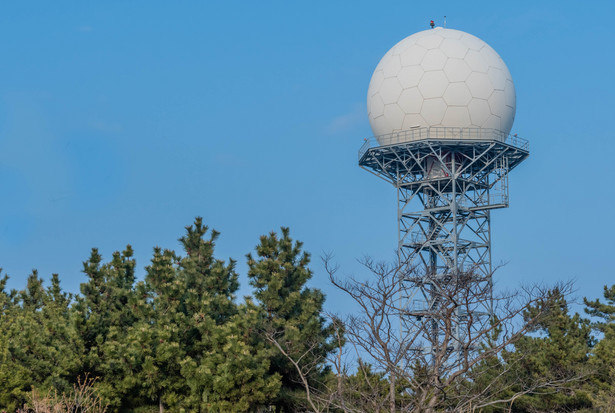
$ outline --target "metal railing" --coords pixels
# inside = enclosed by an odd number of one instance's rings
[[[524,150],[529,151],[529,141],[515,135],[510,135],[496,129],[480,128],[435,127],[425,127],[421,128],[415,128],[383,135],[366,138],[364,143],[359,150],[359,158],[360,160],[367,150],[374,147],[386,146],[428,139],[455,140],[496,140]]]

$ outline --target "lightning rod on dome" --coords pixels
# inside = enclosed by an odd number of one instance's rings
[[[446,28],[446,24],[447,26],[446,21],[446,14],[444,17],[444,26],[442,27]]]

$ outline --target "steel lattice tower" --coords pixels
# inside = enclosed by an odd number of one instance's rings
[[[494,129],[437,127],[415,129],[368,139],[359,151],[359,166],[392,184],[397,189],[398,203],[398,255],[403,275],[400,280],[403,284],[403,315],[421,321],[425,331],[431,331],[432,343],[439,343],[438,336],[443,330],[440,317],[435,316],[441,311],[438,292],[462,277],[476,289],[491,294],[492,280],[490,210],[508,207],[508,173],[529,156],[529,142]],[[460,352],[470,331],[459,328],[469,316],[480,321],[471,328],[480,328],[481,323],[487,323],[492,313],[492,299],[486,299],[474,304],[463,313],[455,313],[453,322],[458,328],[448,349]],[[427,354],[434,349],[422,348]]]

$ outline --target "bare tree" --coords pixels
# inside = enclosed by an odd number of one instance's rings
[[[407,283],[426,279],[402,266],[379,263],[366,259],[362,262],[372,276],[364,281],[349,277],[340,278],[335,275],[337,270],[328,256],[323,261],[333,284],[350,296],[361,310],[357,313],[346,316],[345,331],[347,342],[357,350],[357,356],[369,361],[377,371],[384,372],[389,382],[387,397],[389,412],[477,411],[488,406],[506,406],[522,395],[547,390],[557,391],[572,380],[579,380],[580,376],[566,376],[541,380],[515,376],[515,367],[519,356],[503,357],[519,337],[532,331],[548,312],[552,303],[548,302],[548,288],[541,286],[526,287],[516,291],[492,295],[490,284],[477,279],[473,272],[453,274],[444,282],[440,280],[432,291],[432,299],[437,303],[436,310],[409,310],[408,302],[399,298],[406,296]],[[565,295],[571,291],[571,284],[567,283],[556,286]],[[487,302],[493,304],[490,313],[480,312]],[[530,307],[539,308],[528,316]]]
[[[332,264],[330,257],[324,257],[324,264],[333,284],[352,298],[360,310],[341,319],[329,316],[335,328],[338,351],[325,359],[313,356],[316,344],[303,343],[302,352],[293,351],[293,343],[284,342],[281,332],[266,331],[265,336],[294,367],[305,392],[306,411],[319,412],[339,411],[348,413],[363,412],[433,412],[437,411],[474,412],[490,407],[508,411],[516,400],[526,394],[558,392],[590,373],[564,374],[541,379],[526,375],[519,367],[524,355],[511,351],[517,339],[531,332],[548,314],[553,304],[548,287],[540,286],[525,287],[515,291],[493,295],[489,284],[477,279],[473,273],[456,274],[438,285],[433,294],[437,304],[437,311],[409,311],[407,302],[399,299],[408,291],[406,283],[419,275],[401,267],[364,259],[363,263],[371,277],[365,280],[336,276],[337,267]],[[311,383],[310,372],[325,361],[334,368],[327,382]],[[554,286],[564,295],[571,292],[571,283]],[[494,303],[489,315],[478,310],[485,307],[485,302]]]

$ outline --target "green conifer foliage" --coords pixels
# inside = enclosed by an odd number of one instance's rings
[[[595,378],[592,382],[594,389],[593,396],[595,401],[596,407],[605,412],[615,412],[615,284],[610,287],[604,286],[603,296],[606,302],[603,302],[598,299],[591,301],[584,299],[586,307],[585,311],[594,319],[592,326],[601,338],[597,343],[592,353],[591,363],[596,372]]]
[[[251,254],[247,255],[249,269],[248,276],[251,284],[255,289],[254,295],[261,309],[262,327],[268,337],[275,339],[295,361],[299,359],[304,366],[310,366],[308,377],[311,386],[317,387],[326,380],[326,376],[329,370],[325,363],[327,355],[335,348],[333,326],[327,324],[322,312],[325,296],[319,289],[306,288],[306,284],[312,276],[312,272],[309,268],[310,257],[308,253],[302,251],[302,242],[294,242],[290,237],[288,228],[281,228],[282,236],[272,233],[267,236],[262,236],[256,250],[256,258]],[[270,372],[279,374],[282,378],[282,388],[279,395],[273,401],[279,410],[292,411],[296,409],[296,403],[302,396],[304,389],[296,369],[288,359],[273,347]]]
[[[214,257],[215,241],[219,234],[212,230],[206,240],[208,229],[198,217],[192,226],[186,228],[186,235],[180,239],[186,255],[182,257],[172,251],[156,248],[151,264],[147,269],[146,281],[137,285],[137,312],[144,319],[134,324],[128,331],[129,341],[137,354],[141,344],[141,369],[132,373],[142,382],[141,393],[148,401],[158,403],[161,409],[201,411],[247,411],[261,405],[268,394],[278,392],[279,378],[268,373],[269,365],[268,352],[255,338],[254,328],[258,315],[254,306],[249,304],[238,306],[234,301],[238,284],[234,260],[227,263]]]
[[[238,311],[234,302],[235,294],[239,286],[237,273],[235,271],[235,261],[231,260],[227,266],[222,260],[215,259],[213,254],[215,242],[219,235],[217,231],[211,231],[209,240],[203,239],[208,229],[202,222],[202,218],[196,218],[194,225],[186,228],[187,234],[180,239],[187,256],[181,259],[180,263],[187,292],[184,304],[186,313],[193,314],[198,310],[207,310],[209,314],[217,324],[223,324]],[[205,302],[200,301],[205,298]]]
[[[180,275],[185,280],[186,290],[183,307],[192,328],[186,338],[189,342],[185,358],[182,362],[182,373],[190,390],[188,399],[192,407],[204,411],[250,411],[263,403],[269,394],[277,392],[279,385],[279,377],[268,373],[269,365],[268,352],[255,338],[254,326],[258,320],[258,313],[251,303],[239,306],[235,302],[235,293],[239,287],[233,259],[227,264],[213,257],[214,244],[219,234],[215,231],[211,232],[209,240],[202,239],[208,229],[202,225],[202,220],[197,218],[193,226],[187,228],[187,234],[180,239],[187,255],[179,261]]]
[[[185,281],[181,278],[177,262],[179,258],[172,251],[155,248],[151,264],[146,268],[147,274],[144,284],[139,284],[137,289],[141,298],[139,305],[143,317],[129,332],[133,346],[142,346],[142,362],[137,375],[143,384],[141,392],[150,402],[169,407],[177,406],[187,393],[187,387],[181,375],[181,362],[187,355],[191,326],[184,305],[186,289]]]
[[[68,391],[82,368],[83,354],[83,345],[71,319],[70,305],[72,297],[61,290],[58,276],[53,274],[50,287],[46,290],[43,286],[43,282],[35,270],[28,278],[26,289],[6,295],[4,291],[5,277],[1,283],[0,301],[2,310],[0,314],[0,405],[10,411],[22,406],[31,390],[36,388],[44,392],[50,389],[61,391]]]
[[[105,341],[111,327],[125,327],[130,325],[136,320],[132,310],[128,305],[133,293],[133,287],[135,279],[135,268],[136,264],[133,258],[133,250],[129,244],[122,253],[114,252],[111,262],[102,264],[102,257],[96,248],[93,249],[89,260],[83,263],[83,271],[89,279],[86,283],[81,284],[81,290],[82,296],[78,297],[78,309],[82,318],[82,333],[84,337],[87,351],[90,358],[89,363],[93,368],[98,362],[96,353],[100,344]]]
[[[194,358],[190,357],[183,362],[182,371],[190,387],[190,402],[193,408],[197,407],[200,411],[225,412],[253,411],[259,406],[263,406],[272,394],[277,394],[280,387],[279,375],[269,373],[270,362],[269,358],[270,352],[258,338],[253,329],[260,319],[258,309],[249,302],[238,307],[237,312],[226,323],[219,325],[209,324],[206,317],[196,323],[207,334],[203,334],[197,346],[202,355]]]
[[[521,397],[514,403],[515,411],[575,411],[592,406],[590,395],[584,385],[590,373],[586,366],[593,341],[589,324],[577,314],[570,316],[567,301],[558,289],[550,291],[544,300],[525,314],[525,318],[532,318],[542,305],[550,305],[547,314],[536,327],[535,334],[520,338],[515,344],[515,352],[506,355],[507,361],[517,367],[511,372],[511,382],[549,383],[553,384]]]
[[[136,381],[130,384],[126,377],[127,355],[124,350],[126,342],[126,331],[137,321],[134,305],[135,262],[132,249],[129,244],[123,252],[114,252],[110,262],[104,263],[97,249],[93,248],[90,257],[83,265],[83,271],[89,279],[81,285],[81,296],[77,297],[75,308],[76,322],[85,347],[84,367],[81,375],[88,374],[92,377],[99,377],[96,387],[105,401],[112,408],[121,408],[132,392]]]

